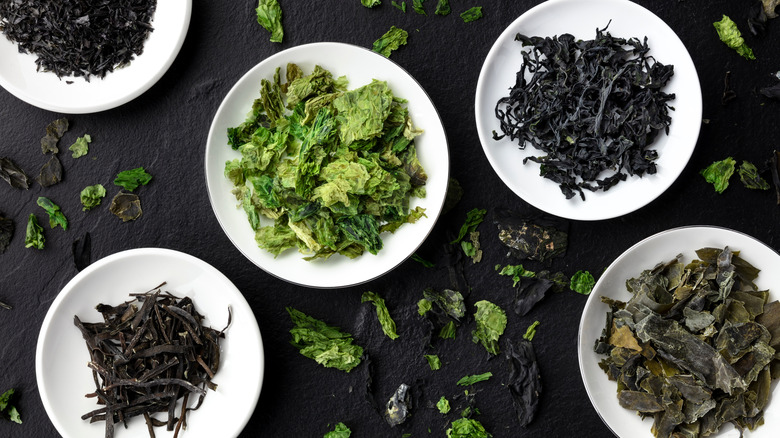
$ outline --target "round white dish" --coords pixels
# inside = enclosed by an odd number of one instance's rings
[[[777,300],[780,292],[780,255],[765,244],[743,233],[723,228],[704,226],[695,226],[672,229],[656,234],[641,241],[624,252],[601,275],[588,299],[582,314],[578,338],[578,355],[581,374],[586,390],[594,408],[614,434],[622,438],[652,438],[651,428],[653,421],[651,416],[643,421],[635,411],[622,408],[618,403],[616,382],[610,380],[598,364],[604,357],[593,352],[593,348],[604,327],[608,306],[601,302],[601,296],[626,301],[632,296],[625,288],[625,281],[639,275],[643,270],[651,269],[660,262],[671,260],[681,253],[685,264],[696,257],[695,250],[705,247],[729,248],[740,253],[741,257],[761,270],[756,282],[759,289],[770,290],[769,302]],[[780,428],[780,402],[777,398],[777,382],[773,382],[773,395],[764,413],[765,424],[752,431],[745,431],[745,438],[774,438]],[[741,434],[728,423],[717,433],[718,438],[737,438]]]
[[[207,140],[205,163],[206,181],[211,204],[221,226],[231,241],[248,259],[267,272],[283,280],[304,286],[320,288],[338,288],[364,283],[388,272],[411,256],[431,231],[441,211],[446,192],[449,175],[449,162],[447,140],[441,120],[430,98],[419,84],[401,67],[383,56],[361,47],[340,43],[325,42],[309,44],[290,48],[265,59],[245,74],[231,89],[216,112]],[[227,143],[227,129],[238,125],[244,121],[254,99],[258,97],[261,79],[272,79],[276,68],[285,66],[290,62],[298,64],[307,75],[317,64],[330,71],[336,77],[344,75],[349,81],[348,89],[354,89],[369,83],[374,79],[386,81],[395,96],[406,99],[409,113],[415,126],[425,131],[415,141],[418,157],[428,176],[425,199],[411,198],[411,208],[418,206],[425,208],[425,216],[413,224],[404,224],[394,234],[382,233],[383,247],[376,255],[366,253],[354,260],[337,254],[325,260],[306,261],[303,254],[294,249],[287,250],[277,257],[257,246],[253,231],[243,210],[237,206],[232,184],[224,175],[225,162],[241,156],[239,152],[231,149]],[[263,225],[272,225],[270,220]]]
[[[103,78],[91,77],[89,83],[82,77],[58,77],[52,72],[36,71],[36,55],[19,53],[17,44],[0,35],[0,86],[18,98],[36,107],[55,112],[69,114],[81,114],[98,112],[114,108],[128,102],[142,94],[158,81],[172,64],[184,41],[191,19],[192,0],[158,1],[151,25],[153,29],[144,45],[143,54],[137,56],[125,67],[116,69]]]
[[[90,265],[72,279],[56,297],[46,315],[39,335],[36,353],[36,374],[39,392],[47,413],[58,432],[65,438],[96,438],[105,436],[105,423],[81,420],[82,415],[98,408],[95,399],[83,396],[96,390],[91,371],[87,366],[90,357],[80,331],[73,323],[75,314],[84,322],[99,322],[102,317],[94,308],[99,303],[115,305],[132,299],[130,293],[145,292],[164,282],[163,290],[180,297],[188,296],[193,299],[196,308],[204,317],[204,324],[216,329],[226,327],[229,307],[233,310],[232,322],[221,342],[221,365],[213,380],[218,386],[216,391],[208,390],[200,409],[187,413],[187,430],[180,435],[185,438],[212,437],[237,437],[248,422],[258,401],[264,372],[264,355],[260,332],[252,310],[241,293],[224,275],[208,264],[190,255],[167,249],[145,248],[125,251],[104,258]],[[147,427],[142,418],[132,418],[127,429],[118,426],[116,437],[148,436]],[[172,433],[156,427],[155,432],[158,437],[172,437]]]
[[[475,108],[477,130],[484,151],[490,163],[503,182],[518,196],[533,206],[553,215],[576,220],[601,220],[620,216],[635,211],[658,197],[674,182],[687,164],[694,149],[700,129],[702,113],[702,100],[700,84],[692,59],[683,44],[672,29],[650,11],[628,0],[549,0],[525,12],[501,34],[487,55],[478,79]],[[533,36],[552,36],[569,33],[580,39],[593,39],[597,28],[603,29],[606,25],[613,36],[647,38],[651,54],[661,63],[674,65],[674,75],[663,91],[677,95],[669,104],[676,109],[670,112],[672,119],[668,135],[660,133],[650,148],[659,151],[656,174],[642,177],[631,177],[606,191],[592,192],[586,190],[584,203],[578,196],[567,200],[556,183],[539,175],[539,165],[531,162],[523,166],[523,157],[545,154],[532,146],[520,151],[518,141],[511,141],[506,137],[498,141],[492,138],[492,131],[502,134],[494,111],[497,101],[508,94],[522,65],[521,43],[513,40],[517,33]]]

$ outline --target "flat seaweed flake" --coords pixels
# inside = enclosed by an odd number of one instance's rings
[[[553,258],[563,256],[568,246],[568,222],[562,219],[549,217],[524,216],[515,212],[501,211],[496,213],[494,222],[498,229],[499,240],[508,247],[513,255],[521,259],[535,260],[541,262],[546,262]]]
[[[42,152],[44,154],[53,153],[55,154],[59,152],[57,145],[60,139],[69,128],[69,121],[65,118],[61,118],[53,121],[46,126],[46,134],[40,140]]]
[[[754,282],[760,272],[737,253],[727,248],[703,248],[696,251],[698,258],[687,264],[682,263],[681,256],[642,272],[638,277],[627,280],[626,286],[632,296],[628,303],[602,297],[602,301],[609,306],[606,325],[594,348],[597,353],[607,356],[598,364],[618,386],[617,398],[620,405],[654,419],[652,431],[656,437],[668,438],[708,436],[718,431],[723,424],[731,422],[740,430],[754,429],[763,423],[763,413],[768,401],[772,378],[780,377],[771,373],[780,363],[776,348],[780,347],[780,301],[767,303],[769,291],[758,289]]]
[[[506,385],[511,394],[515,411],[519,424],[523,427],[529,426],[538,410],[542,390],[540,370],[531,341],[533,334],[516,342],[505,341],[505,356],[510,368],[509,380]],[[536,323],[528,328],[531,332],[535,329]]]
[[[26,228],[25,239],[24,243],[26,248],[35,248],[39,250],[44,249],[45,239],[43,233],[43,228],[38,223],[37,217],[32,212],[29,216]]]
[[[751,48],[748,47],[740,33],[735,22],[725,15],[723,15],[720,21],[713,23],[719,37],[727,46],[733,49],[741,56],[749,60],[754,60],[756,59]]]
[[[111,204],[109,207],[109,211],[118,217],[124,222],[132,221],[138,219],[143,213],[140,203],[139,197],[135,194],[131,193],[119,192],[112,200]]]
[[[367,291],[362,294],[361,301],[362,303],[369,302],[373,303],[376,309],[378,319],[381,325],[383,331],[390,339],[394,340],[399,337],[396,331],[396,324],[390,315],[385,303],[384,299],[374,292]]]
[[[52,155],[48,162],[41,169],[37,180],[40,185],[44,187],[48,187],[58,183],[62,180],[62,175],[63,171],[61,163],[56,155]]]
[[[410,387],[406,384],[402,383],[395,392],[391,398],[387,401],[384,417],[387,423],[392,427],[396,426],[406,421],[407,418],[411,415],[412,403],[410,391]]]
[[[522,50],[523,64],[508,96],[500,98],[495,107],[495,115],[499,119],[502,135],[493,132],[494,139],[507,137],[524,149],[528,143],[546,155],[523,158],[523,164],[532,161],[540,164],[540,175],[557,183],[567,200],[577,195],[585,201],[584,190],[605,191],[631,176],[641,176],[656,173],[657,151],[649,148],[659,132],[667,131],[671,122],[669,101],[675,96],[662,91],[673,74],[673,66],[661,64],[648,55],[650,49],[646,39],[613,37],[602,28],[592,40],[578,40],[569,34],[551,37],[517,35],[515,39],[532,50]],[[526,78],[526,73],[532,74],[531,80]]]
[[[363,353],[363,348],[353,343],[352,335],[341,331],[338,327],[329,326],[323,322],[307,315],[295,309],[288,307],[286,309],[290,316],[294,326],[290,331],[292,337],[291,344],[299,349],[300,353],[325,367],[331,367],[348,372],[360,364]]]
[[[146,293],[132,294],[133,299],[115,306],[99,304],[95,308],[102,316],[102,321],[96,323],[82,322],[78,315],[74,316],[74,324],[81,331],[90,355],[88,366],[92,371],[97,389],[86,397],[95,398],[100,407],[83,415],[81,420],[105,421],[105,437],[114,437],[116,423],[125,423],[133,417],[141,416],[145,418],[150,437],[155,437],[153,426],[164,426],[177,437],[182,427],[186,427],[187,411],[198,410],[208,390],[217,391],[217,384],[213,381],[220,368],[220,340],[230,324],[231,314],[228,307],[228,324],[223,330],[217,330],[203,325],[203,316],[196,310],[194,302],[189,297],[179,298],[161,289],[164,284]],[[152,416],[158,413],[167,413],[167,420],[163,421]],[[176,412],[177,403],[181,405],[181,412]]]
[[[14,397],[15,391],[16,390],[12,388],[7,390],[2,394],[0,396],[0,411],[3,415],[2,416],[13,422],[18,424],[22,424],[21,416],[12,400]]]
[[[477,310],[474,316],[476,327],[473,333],[473,342],[482,344],[490,354],[497,355],[499,351],[498,342],[499,337],[503,334],[507,324],[507,320],[506,313],[498,306],[486,300],[482,300],[475,303]]]
[[[1,178],[15,188],[24,189],[28,189],[30,185],[30,180],[23,170],[7,157],[2,157],[0,160],[0,178]]]
[[[0,2],[0,28],[8,39],[17,43],[20,52],[34,54],[39,71],[50,71],[60,78],[64,76],[84,77],[88,82],[91,76],[102,78],[116,68],[126,66],[138,55],[142,54],[145,41],[152,28],[151,24],[156,5],[155,0],[106,0],[97,2],[89,0],[72,0],[65,2],[57,0],[19,0]],[[103,44],[108,40],[113,44]]]
[[[389,58],[392,52],[407,44],[408,32],[392,25],[389,30],[373,43],[373,51]]]
[[[738,169],[738,173],[741,181],[746,188],[756,190],[769,190],[770,188],[769,184],[759,174],[759,172],[755,165],[747,161],[743,161]]]
[[[270,41],[280,43],[282,42],[284,34],[282,22],[282,10],[277,0],[259,0],[258,5],[255,11],[258,24],[271,33]]]
[[[344,423],[340,422],[335,425],[334,430],[326,433],[322,438],[349,438],[351,435],[351,431]]]
[[[446,434],[447,438],[488,438],[493,436],[489,433],[488,433],[482,424],[477,420],[469,418],[460,418],[451,422],[451,427],[446,430]]]
[[[729,180],[735,171],[736,161],[731,157],[727,157],[726,159],[714,162],[704,169],[700,171],[700,173],[708,183],[713,184],[715,191],[720,194],[725,191],[729,184]]]
[[[47,212],[49,216],[49,224],[52,229],[56,227],[56,226],[60,226],[63,230],[67,230],[68,224],[67,219],[62,212],[60,207],[49,199],[45,197],[39,197],[37,200],[37,204]]]

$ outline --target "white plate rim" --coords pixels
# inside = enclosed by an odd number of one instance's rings
[[[633,428],[622,434],[618,432],[629,426],[607,420],[595,393],[600,384],[607,384],[607,390],[616,394],[616,383],[608,380],[605,373],[599,368],[600,374],[595,372],[596,360],[603,358],[593,352],[593,344],[603,330],[607,308],[594,309],[598,306],[602,306],[599,290],[609,281],[619,281],[621,285],[629,278],[611,279],[612,271],[618,270],[623,261],[639,253],[648,245],[663,240],[680,239],[692,233],[699,243],[687,242],[685,248],[680,248],[676,240],[664,256],[656,254],[650,257],[655,261],[637,267],[631,275],[639,275],[642,270],[649,269],[664,260],[670,260],[682,252],[685,261],[695,257],[695,251],[705,246],[713,247],[715,240],[722,246],[742,251],[742,256],[761,271],[756,282],[760,289],[770,289],[769,302],[779,298],[780,286],[773,288],[765,287],[766,280],[762,280],[761,274],[770,270],[758,267],[772,262],[754,263],[761,256],[771,257],[776,262],[780,262],[780,253],[765,243],[746,233],[729,228],[715,225],[689,225],[664,230],[643,239],[621,253],[607,268],[596,283],[584,306],[578,329],[577,345],[578,363],[582,382],[592,406],[605,425],[615,436],[623,438],[653,438],[651,431],[652,418],[642,419],[633,411],[619,407],[616,396],[608,408],[610,412],[618,412],[623,421],[631,421]],[[765,409],[764,414],[765,424],[753,431],[745,430],[744,437],[765,438],[772,436],[763,434],[780,428],[780,418],[769,418]],[[726,424],[712,437],[727,438],[735,438],[741,435],[731,424]],[[780,410],[779,401],[774,399],[774,406],[771,399],[776,397],[778,382],[773,381],[769,404],[773,409],[775,417]],[[631,294],[622,287],[621,291],[609,294],[609,296],[622,295],[618,298],[628,300]],[[598,321],[591,321],[595,325],[590,331],[587,326],[591,323],[587,316],[600,316]],[[754,247],[745,251],[743,245],[750,245]],[[773,277],[780,281],[780,273]],[[598,381],[592,381],[594,373]],[[592,333],[597,328],[599,335]]]
[[[35,362],[36,383],[38,388],[38,393],[48,417],[56,429],[62,436],[75,438],[55,414],[56,410],[48,394],[44,360],[46,356],[45,345],[49,340],[49,328],[63,303],[78,291],[79,286],[95,273],[134,258],[143,257],[175,260],[188,265],[212,277],[224,287],[223,293],[228,294],[230,298],[234,324],[237,317],[247,317],[247,323],[252,329],[248,334],[256,344],[257,350],[249,353],[256,356],[258,369],[256,379],[248,379],[244,388],[254,402],[242,408],[245,412],[242,420],[231,425],[226,436],[238,436],[249,421],[258,402],[264,378],[265,356],[262,338],[254,313],[243,295],[227,277],[208,263],[194,256],[175,250],[163,248],[136,248],[115,253],[94,262],[80,272],[66,284],[54,299],[47,312],[40,329],[36,345]],[[77,328],[73,326],[74,332],[70,335],[82,340]],[[198,436],[196,429],[187,431],[186,436]],[[208,318],[209,310],[198,308],[199,312]],[[99,318],[99,314],[95,311],[95,315],[90,315],[90,320]],[[168,433],[161,430],[155,430],[158,436]],[[83,397],[82,393],[74,392],[74,397]],[[84,366],[84,373],[89,373],[88,367]],[[225,335],[230,338],[230,327]],[[143,292],[127,290],[128,294],[132,292]],[[67,315],[68,319],[73,315]]]
[[[477,83],[475,95],[475,115],[478,134],[483,150],[493,169],[505,185],[519,197],[533,206],[548,213],[568,219],[590,221],[609,219],[631,213],[653,201],[670,187],[685,168],[693,152],[700,132],[702,113],[702,97],[700,81],[691,57],[681,40],[669,26],[653,13],[642,6],[627,0],[547,0],[524,13],[509,25],[496,40],[485,59]],[[494,114],[495,100],[486,96],[491,86],[486,80],[492,66],[503,52],[502,46],[511,42],[519,46],[513,39],[515,34],[541,16],[563,11],[555,16],[563,23],[569,17],[569,24],[579,24],[584,20],[582,15],[576,16],[572,8],[589,13],[593,10],[615,13],[622,10],[628,16],[636,17],[633,21],[670,37],[664,44],[673,46],[680,59],[671,62],[658,53],[659,44],[650,41],[651,55],[656,54],[661,62],[674,65],[675,73],[665,91],[676,92],[677,98],[669,103],[674,107],[684,101],[687,107],[671,112],[672,122],[669,135],[660,132],[652,147],[659,148],[671,141],[667,137],[684,137],[686,150],[672,161],[664,160],[664,154],[660,153],[658,175],[646,175],[642,178],[631,177],[606,192],[595,192],[585,191],[586,201],[582,202],[578,196],[566,201],[557,184],[538,175],[538,164],[531,163],[524,165],[518,160],[515,166],[510,169],[502,169],[502,160],[490,150],[498,146],[519,148],[517,144],[506,139],[499,141],[492,140],[491,130],[500,131]],[[650,186],[649,196],[638,197],[623,193],[628,185],[636,186],[640,184],[645,191]],[[521,187],[513,174],[532,173],[537,178],[524,178],[527,187]],[[514,154],[520,158],[541,153],[530,146],[523,151],[518,151]],[[594,33],[596,27],[603,28],[609,20],[610,14],[605,14],[603,21],[593,25],[588,32]],[[612,19],[608,31],[620,25]],[[548,36],[571,31],[563,30],[539,36]],[[668,168],[670,176],[659,179]],[[689,78],[690,83],[681,84],[682,78]],[[616,198],[620,192],[619,201],[609,202],[610,198]],[[617,31],[612,35],[629,37]],[[514,82],[504,84],[507,90]],[[535,35],[540,33],[523,32]]]
[[[208,134],[204,164],[207,190],[211,206],[222,229],[233,244],[245,257],[268,274],[292,284],[315,289],[332,289],[352,287],[371,281],[395,269],[412,255],[431,233],[443,208],[449,176],[449,152],[448,141],[441,117],[430,96],[416,79],[397,63],[364,47],[342,42],[317,42],[292,47],[265,58],[249,70],[234,84],[221,103],[215,114]],[[220,114],[226,110],[244,82],[259,76],[263,69],[272,69],[283,64],[283,60],[288,59],[300,53],[307,54],[327,50],[334,50],[369,56],[376,61],[401,72],[405,81],[425,97],[425,102],[407,102],[411,113],[413,105],[429,107],[428,115],[436,121],[436,125],[423,125],[413,116],[413,122],[425,132],[416,141],[418,157],[429,176],[426,187],[430,188],[433,181],[445,187],[439,198],[430,203],[432,194],[429,189],[424,200],[412,198],[411,208],[418,202],[426,203],[426,215],[416,223],[403,226],[394,234],[382,233],[385,246],[376,256],[366,253],[354,260],[347,260],[344,256],[336,255],[327,260],[308,262],[302,260],[304,255],[293,249],[287,251],[277,259],[268,260],[268,255],[254,244],[246,245],[229,231],[228,217],[217,206],[216,197],[233,196],[229,193],[218,192],[210,181],[224,178],[222,162],[219,171],[210,169],[209,157],[219,148],[229,148],[217,140],[222,134],[218,132],[217,122]],[[348,276],[336,278],[329,276],[325,281],[319,276],[279,269],[275,264],[283,257],[298,259],[298,267],[330,263],[334,260],[352,264],[364,258],[387,256],[387,242],[411,228],[427,226],[425,233],[403,257],[397,257],[380,272],[376,270],[355,273],[358,269],[352,269]],[[434,179],[430,174],[432,152],[427,152],[419,146],[426,133],[437,135],[436,139],[441,139],[440,148],[434,152],[443,152],[443,160],[435,165],[443,165]],[[352,80],[350,71],[331,71],[336,76],[345,75],[349,81],[349,88],[353,89],[363,84]],[[386,73],[377,75],[376,79],[390,81]],[[264,263],[258,260],[257,250],[263,254]],[[258,94],[245,99],[249,104]],[[243,120],[233,120],[234,127]],[[391,86],[394,94],[400,97],[397,90]],[[298,63],[310,62],[306,58]],[[313,64],[320,63],[321,59],[317,59]],[[345,54],[341,59],[350,59]],[[249,226],[244,216],[243,221]]]
[[[0,86],[17,98],[33,106],[53,112],[68,114],[89,114],[116,108],[136,98],[148,90],[165,74],[176,58],[184,42],[191,20],[192,0],[158,0],[152,23],[154,30],[149,34],[142,55],[136,55],[129,65],[107,74],[104,79],[92,77],[88,83],[81,77],[64,77],[59,81],[52,72],[36,72],[34,60],[37,55],[18,53],[17,44],[8,40],[4,34],[0,33],[0,52],[14,54],[14,68],[18,68],[24,79],[14,78],[0,66]],[[56,94],[52,99],[43,94],[46,90],[56,90]],[[119,90],[106,93],[106,89],[111,90]],[[73,81],[72,85],[65,82]],[[159,16],[163,22],[158,21]]]

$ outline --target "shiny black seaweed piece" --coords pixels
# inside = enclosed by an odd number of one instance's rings
[[[0,178],[7,181],[13,188],[28,189],[30,184],[30,180],[23,170],[7,157],[2,157],[0,160]]]
[[[152,30],[152,20],[156,6],[156,0],[15,0],[0,2],[0,29],[10,41],[17,43],[20,53],[34,53],[38,70],[53,72],[58,77],[69,76],[84,77],[88,82],[91,76],[102,78],[108,73],[131,62],[136,55],[141,55],[148,35]]]
[[[515,40],[531,50],[522,50],[523,64],[508,95],[499,99],[494,110],[503,134],[493,133],[494,140],[505,137],[518,142],[521,149],[530,144],[545,155],[526,157],[522,162],[533,161],[541,164],[540,175],[557,183],[568,200],[578,194],[585,200],[584,190],[605,191],[630,176],[656,173],[657,151],[649,148],[659,132],[668,130],[671,120],[669,102],[675,95],[661,91],[673,75],[673,66],[662,64],[649,55],[647,39],[613,37],[610,33],[597,29],[595,39],[579,41],[569,34],[551,37],[528,36],[517,33]]]
[[[83,237],[75,240],[72,245],[72,251],[75,267],[79,272],[91,264],[91,236],[89,232],[86,232]]]
[[[568,245],[568,222],[562,219],[536,215],[526,215],[516,212],[500,210],[494,214],[494,222],[498,229],[499,240],[506,246],[511,249],[511,253],[518,258],[546,262],[555,257],[564,256]]]
[[[532,343],[527,340],[521,339],[516,342],[506,341],[504,351],[505,357],[510,367],[509,381],[506,385],[510,392],[518,421],[522,427],[528,426],[533,420],[538,409],[542,391],[540,371]]]

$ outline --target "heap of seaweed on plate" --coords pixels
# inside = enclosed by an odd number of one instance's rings
[[[626,287],[633,295],[627,303],[603,297],[602,301],[609,306],[606,326],[595,346],[595,352],[608,356],[598,364],[617,385],[617,399],[622,407],[638,411],[639,415],[653,418],[652,432],[657,437],[692,438],[712,435],[728,422],[741,430],[754,429],[763,423],[763,414],[769,399],[772,381],[780,376],[780,301],[768,302],[769,290],[759,290],[754,282],[760,271],[727,247],[723,249],[705,248],[696,251],[698,259],[684,265],[681,256],[643,272],[638,277],[627,280]]]
[[[83,415],[82,419],[92,422],[105,421],[105,438],[114,437],[116,423],[126,424],[133,417],[144,416],[150,437],[155,437],[153,428],[163,426],[176,437],[182,427],[186,427],[186,413],[200,408],[208,389],[216,390],[218,385],[212,381],[220,366],[220,341],[226,329],[217,330],[203,325],[203,316],[196,311],[193,301],[188,297],[178,298],[160,289],[161,285],[149,292],[131,295],[135,299],[115,306],[100,304],[95,309],[102,314],[103,321],[96,323],[83,322],[75,315],[74,322],[82,333],[90,353],[88,367],[92,370],[96,391],[86,396],[94,398],[101,407]],[[155,418],[156,413],[167,413],[165,420]],[[228,327],[231,318],[228,308]]]

